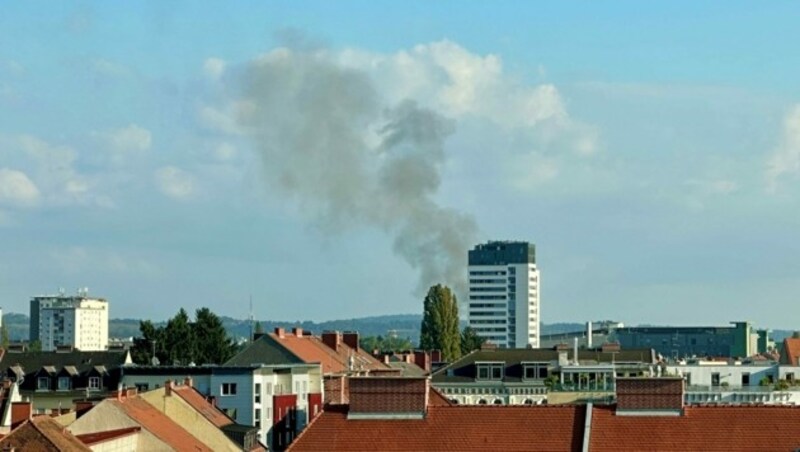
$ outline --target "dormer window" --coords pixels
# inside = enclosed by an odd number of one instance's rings
[[[49,390],[50,388],[50,378],[48,377],[39,377],[37,380],[37,390]]]
[[[476,363],[477,371],[477,380],[502,380],[504,376],[505,363],[501,362],[485,362],[483,363]]]
[[[523,379],[528,380],[546,379],[548,376],[548,363],[544,362],[525,362],[527,363],[522,363],[523,367]]]

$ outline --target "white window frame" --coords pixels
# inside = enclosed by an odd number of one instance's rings
[[[90,376],[88,379],[88,389],[91,390],[100,390],[102,385],[102,381],[101,377],[95,376]]]
[[[221,396],[227,397],[228,396],[233,396],[237,395],[237,383],[233,382],[228,382],[224,383],[221,383],[220,392]]]

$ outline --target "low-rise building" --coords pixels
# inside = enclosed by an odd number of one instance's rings
[[[104,397],[118,388],[123,367],[133,365],[129,351],[88,351],[68,350],[70,351],[34,352],[21,352],[7,351],[0,359],[0,367],[3,377],[18,383],[23,399],[32,401],[34,413],[42,413],[62,412],[71,410],[75,400],[90,397]]]
[[[656,361],[655,352],[651,349],[621,350],[611,344],[598,349],[580,350],[570,349],[502,349],[484,348],[473,352],[432,374],[432,384],[454,403],[472,405],[537,405],[547,403],[565,403],[587,398],[612,397],[617,377],[638,376],[651,372]]]

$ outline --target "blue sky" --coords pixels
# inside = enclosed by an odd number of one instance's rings
[[[799,271],[800,101],[797,5],[790,2],[751,3],[677,2],[656,6],[639,2],[544,3],[482,2],[170,2],[140,2],[135,4],[20,2],[3,5],[0,26],[0,302],[6,312],[26,312],[29,296],[85,286],[112,301],[112,316],[164,319],[178,309],[206,306],[226,315],[246,317],[251,294],[258,318],[314,320],[421,311],[421,289],[436,279],[455,279],[461,245],[492,238],[530,240],[538,246],[544,322],[614,319],[629,323],[723,324],[744,318],[772,328],[794,328]],[[422,143],[410,132],[395,147],[387,145],[388,130],[412,123],[430,133]]]

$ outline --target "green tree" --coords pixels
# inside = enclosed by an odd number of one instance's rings
[[[179,364],[186,365],[193,362],[196,351],[196,342],[194,332],[187,313],[182,307],[175,316],[167,322],[164,334],[164,346],[167,353],[167,360],[162,362],[162,364]]]
[[[10,342],[8,330],[5,324],[0,329],[0,345],[3,349],[7,350],[9,346]]]
[[[462,355],[466,355],[475,350],[477,350],[486,342],[485,338],[478,336],[474,329],[466,325],[461,334],[461,351]]]
[[[29,351],[38,352],[42,351],[42,346],[40,341],[38,340],[34,340],[29,343]]]
[[[232,340],[228,337],[226,331],[220,318],[206,307],[197,310],[194,324],[192,326],[195,345],[193,348],[195,352],[194,359],[197,365],[208,364],[222,364],[233,356],[235,349],[235,345]]]
[[[445,360],[451,362],[459,358],[461,354],[458,309],[456,296],[448,287],[441,285],[435,285],[430,288],[424,300],[424,311],[421,325],[420,348],[427,350],[440,349]]]
[[[140,321],[139,329],[141,336],[134,338],[134,343],[131,352],[132,359],[135,363],[143,365],[153,365],[153,355],[161,362],[166,363],[168,357],[165,352],[164,327],[157,327],[149,320]]]

